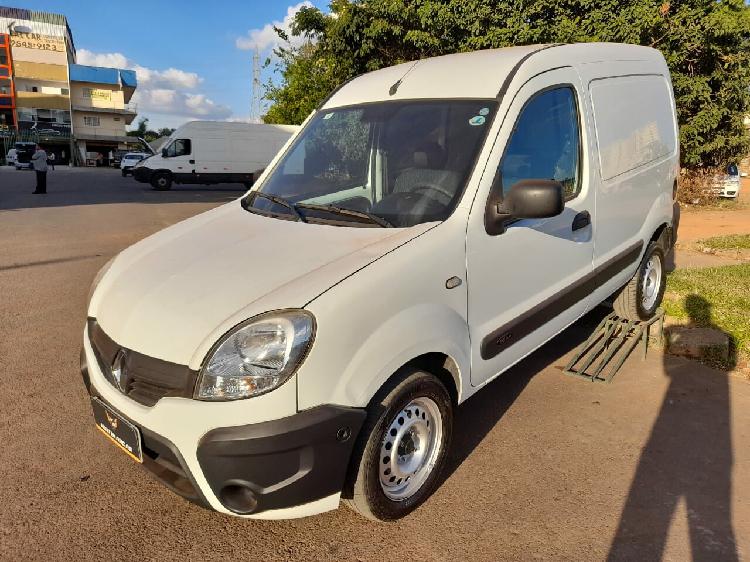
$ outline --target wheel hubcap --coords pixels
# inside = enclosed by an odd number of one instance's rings
[[[652,309],[655,304],[659,294],[662,274],[662,265],[661,260],[658,255],[654,254],[649,257],[645,266],[642,281],[641,293],[642,295],[642,305],[644,309],[648,311]]]
[[[398,413],[390,422],[381,444],[379,472],[381,487],[388,498],[395,501],[403,501],[414,495],[424,483],[432,472],[439,454],[443,437],[442,418],[437,404],[429,398],[421,397],[413,400]]]

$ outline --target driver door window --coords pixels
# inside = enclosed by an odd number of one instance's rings
[[[570,87],[559,87],[536,94],[524,107],[519,117],[500,165],[499,176],[503,194],[507,193],[512,186],[519,181],[527,179],[551,179],[560,182],[564,188],[566,200],[574,198],[580,190],[580,140],[579,121],[575,93]]]
[[[177,139],[171,143],[166,150],[167,151],[166,156],[169,157],[173,157],[189,155],[191,154],[191,139]]]

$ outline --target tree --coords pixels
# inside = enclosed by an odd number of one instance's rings
[[[334,88],[353,76],[402,62],[450,53],[533,43],[608,41],[646,45],[661,49],[670,68],[677,102],[683,165],[692,169],[734,162],[750,150],[750,141],[742,120],[750,110],[750,8],[741,0],[676,0],[672,1],[634,0],[508,0],[502,3],[483,0],[332,0],[330,15],[311,7],[299,10],[291,31],[310,40],[301,48],[279,50],[280,85],[268,87],[267,96],[273,103],[266,117],[273,122],[300,123]]]
[[[138,137],[142,138],[148,142],[150,142],[164,136],[169,136],[173,133],[175,129],[169,128],[162,128],[157,131],[154,131],[148,128],[149,119],[143,116],[138,122],[136,129],[125,132],[129,136]]]
[[[143,116],[138,122],[136,128],[130,131],[125,132],[128,136],[139,137],[143,138],[148,132],[148,123],[149,119]]]

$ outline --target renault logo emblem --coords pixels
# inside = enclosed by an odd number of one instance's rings
[[[116,384],[120,391],[125,392],[124,383],[125,377],[126,355],[125,350],[121,349],[117,353],[112,363],[111,372],[114,383]]]

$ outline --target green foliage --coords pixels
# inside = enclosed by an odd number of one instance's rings
[[[727,235],[714,237],[699,241],[698,244],[703,247],[718,250],[727,250],[750,249],[750,234],[738,234],[734,235]]]
[[[743,117],[750,109],[750,8],[741,0],[690,0],[667,2],[648,0],[508,0],[499,3],[486,0],[332,0],[329,15],[314,8],[303,8],[296,17],[293,32],[312,40],[300,49],[283,49],[279,52],[281,84],[268,86],[267,98],[273,102],[265,121],[300,123],[334,88],[353,76],[402,62],[450,53],[533,43],[606,41],[642,44],[661,49],[670,68],[677,100],[683,166],[698,168],[735,162],[750,149],[750,139],[743,125]]]
[[[129,136],[142,138],[148,142],[150,142],[164,136],[169,136],[173,133],[175,129],[166,127],[162,128],[157,131],[154,131],[148,128],[149,119],[146,117],[142,117],[138,122],[136,128],[125,133]]]

